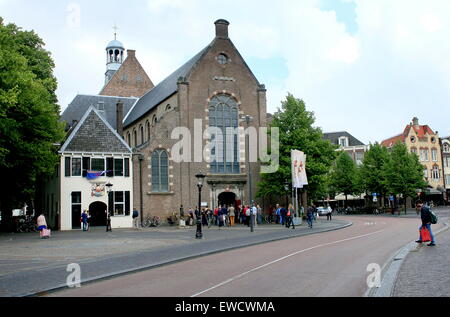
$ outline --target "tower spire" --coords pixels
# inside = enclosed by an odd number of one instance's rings
[[[118,28],[115,22],[113,27],[114,31],[114,40],[117,40],[117,32]]]

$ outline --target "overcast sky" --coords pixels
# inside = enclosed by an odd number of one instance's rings
[[[258,79],[268,90],[268,110],[274,113],[288,92],[305,101],[308,110],[314,111],[317,125],[327,132],[346,130],[365,143],[378,141],[399,134],[415,115],[422,124],[427,124],[442,136],[450,135],[450,40],[450,0],[293,0],[289,1],[241,0],[136,0],[124,1],[0,0],[0,14],[7,23],[12,22],[27,30],[34,29],[44,40],[56,63],[55,73],[59,84],[57,93],[62,110],[78,94],[98,94],[103,85],[106,66],[105,47],[113,37],[113,25],[117,23],[119,40],[129,49],[137,49],[137,57],[154,83],[158,83],[211,42],[215,35],[214,21],[222,17],[230,22],[230,36]]]

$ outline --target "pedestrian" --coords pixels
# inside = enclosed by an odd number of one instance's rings
[[[291,224],[294,230],[295,228],[294,220],[295,210],[292,204],[289,204],[287,214],[287,223],[286,227],[289,228],[291,227]]]
[[[87,212],[86,210],[83,210],[83,212],[81,216],[82,227],[83,231],[87,231],[87,221],[88,217]]]
[[[230,226],[234,226],[235,222],[235,209],[233,205],[230,205],[229,209],[230,221]]]
[[[276,210],[275,215],[276,213],[276,219],[275,223],[278,224],[282,223],[281,222],[281,218],[280,211],[281,209],[279,204],[276,204]]]
[[[106,232],[112,232],[111,220],[111,216],[109,212],[107,211],[104,212],[107,213],[107,219]]]
[[[138,212],[137,208],[133,208],[132,218],[133,220],[133,225],[134,229],[139,230],[139,210]]]
[[[250,207],[249,205],[245,205],[244,210],[244,224],[248,226],[246,227],[250,227],[250,218],[251,212]]]
[[[253,203],[253,206],[251,208],[251,216],[250,221],[252,221],[254,227],[257,227],[257,223],[256,219],[258,212],[258,208],[257,208],[255,203]]]
[[[89,211],[88,210],[86,211],[87,215],[87,230],[85,231],[90,231],[91,223],[91,215]]]
[[[307,222],[309,226],[309,228],[313,228],[314,211],[314,207],[313,206],[309,206],[311,207],[308,207],[307,212]]]
[[[207,210],[204,208],[202,208],[202,224],[203,226],[207,226],[208,225],[207,214]]]
[[[225,222],[225,218],[227,214],[227,209],[225,205],[223,205],[219,211],[218,213],[219,223],[219,229],[224,226]]]
[[[316,221],[318,217],[318,209],[314,203],[313,206],[313,217],[314,221]]]
[[[258,224],[262,224],[262,209],[259,204],[256,205],[257,211],[257,222]]]
[[[417,207],[420,208],[421,218],[422,224],[419,228],[419,232],[424,228],[428,229],[429,232],[431,237],[431,242],[427,245],[430,246],[434,246],[436,245],[434,236],[432,232],[431,226],[432,222],[432,217],[430,208],[428,206],[424,206],[423,202],[420,199],[417,203]],[[420,239],[415,242],[418,243],[422,243],[422,235],[420,234],[419,238]]]
[[[194,224],[194,212],[192,208],[189,208],[189,226],[193,226]]]
[[[214,211],[214,223],[217,227],[219,224],[219,207],[216,207]]]
[[[43,213],[42,212],[38,218],[37,217],[37,222],[38,230],[40,233],[41,238],[45,238],[42,235],[43,230],[47,229],[47,225],[45,217]]]
[[[285,207],[281,207],[280,212],[281,222],[282,227],[283,225],[286,226],[287,210]]]
[[[327,211],[327,221],[330,220],[331,222],[332,218],[332,209],[328,204]]]

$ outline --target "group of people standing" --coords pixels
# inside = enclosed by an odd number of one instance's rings
[[[276,215],[275,223],[277,223],[286,226],[286,228],[290,228],[292,226],[293,229],[295,229],[294,217],[296,217],[296,213],[295,209],[292,204],[289,204],[287,208],[278,204],[277,203],[275,210],[275,217]]]
[[[240,224],[250,226],[252,217],[253,215],[253,223],[255,226],[262,223],[262,208],[257,204],[253,204],[253,206],[247,205],[240,205],[236,207],[233,205],[227,205],[223,204],[213,209],[209,208],[202,208],[200,217],[203,226],[208,226],[211,224],[219,227],[220,228],[226,226],[235,226],[236,224]],[[189,217],[187,223],[194,226],[194,220],[197,219],[199,213],[198,208],[194,211],[191,207],[188,212]]]

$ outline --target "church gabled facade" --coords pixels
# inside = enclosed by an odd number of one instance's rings
[[[124,136],[126,141],[134,150],[134,206],[142,210],[144,214],[158,215],[164,219],[181,208],[195,208],[198,204],[198,194],[196,174],[201,173],[207,175],[202,192],[202,206],[214,207],[221,204],[250,204],[247,165],[245,159],[245,135],[240,134],[211,150],[209,160],[195,161],[194,155],[212,143],[211,139],[203,140],[201,145],[195,142],[194,134],[198,132],[198,122],[201,122],[200,134],[208,127],[217,128],[224,132],[229,128],[247,128],[243,119],[248,115],[254,118],[250,125],[257,128],[266,126],[266,90],[264,85],[260,84],[228,36],[229,22],[219,19],[215,24],[216,35],[212,42],[186,63],[164,80],[140,98],[125,117],[124,124]],[[172,133],[176,127],[183,127],[191,132],[190,147],[190,160],[180,162],[174,159],[173,147],[181,139],[171,139]],[[252,192],[256,193],[256,186],[260,173],[260,163],[250,163],[252,174]],[[224,160],[216,160],[217,151],[222,151]]]

